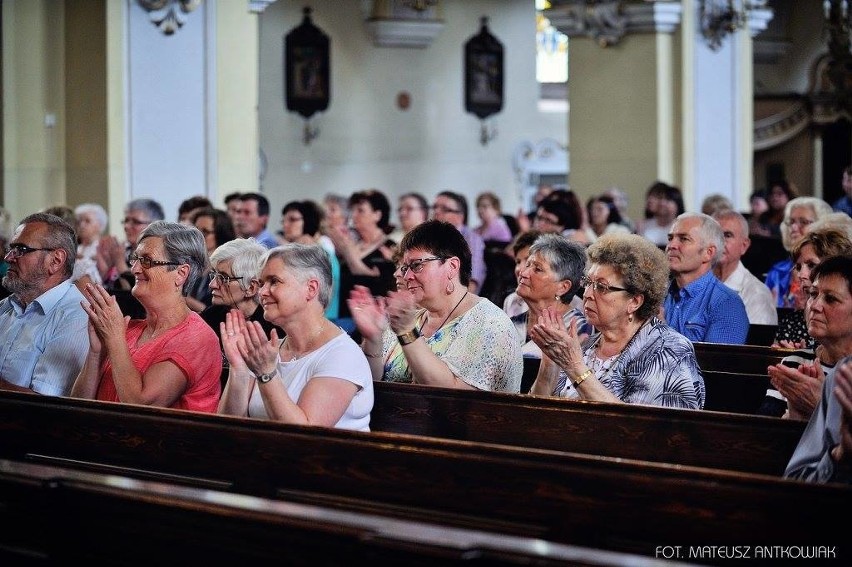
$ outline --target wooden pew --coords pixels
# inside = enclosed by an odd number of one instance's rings
[[[342,511],[314,505],[305,505],[75,470],[0,459],[0,513],[6,520],[0,534],[0,561],[5,565],[121,564],[146,566],[184,562],[188,564],[280,564],[285,557],[287,564],[317,565],[362,563],[381,565],[469,564],[473,560],[498,565],[632,565],[651,566],[660,562],[636,555],[607,552],[535,539],[405,520],[352,511]]]
[[[342,431],[162,409],[4,392],[0,394],[0,458],[55,464],[146,479],[290,500],[388,516],[555,541],[652,557],[660,545],[758,545],[818,545],[844,541],[847,525],[837,519],[852,506],[852,486],[818,485],[760,475],[562,452],[394,434]],[[848,565],[852,552],[842,548],[837,553]],[[700,563],[723,564],[717,559],[702,557]]]
[[[735,345],[699,342],[693,342],[696,356],[699,366],[702,370],[711,370],[737,374],[766,375],[768,365],[779,363],[783,357],[795,351],[786,349],[775,349],[766,346],[748,345]]]
[[[705,385],[705,411],[736,413],[756,415],[765,398],[767,389],[770,384],[768,373],[759,374],[739,373],[703,369],[702,374]]]
[[[707,411],[692,411],[639,405],[615,404],[513,394],[451,389],[407,384],[379,382],[374,384],[375,402],[371,417],[371,430],[565,451],[775,475],[781,477],[804,429],[805,422],[758,416],[733,415]]]

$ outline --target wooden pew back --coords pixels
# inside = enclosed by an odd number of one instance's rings
[[[795,351],[786,349],[774,349],[768,346],[746,345],[735,345],[699,342],[693,342],[697,361],[702,371],[707,370],[718,371],[736,374],[767,375],[767,366],[781,362],[782,358]]]
[[[371,417],[371,430],[376,431],[421,435],[488,443],[493,443],[732,470],[781,476],[804,429],[805,422],[757,416],[748,416],[635,405],[602,403],[523,395],[440,388],[407,384],[378,382],[374,384],[375,402]]]
[[[142,478],[214,488],[264,497],[281,498],[391,516],[531,537],[649,556],[661,542],[702,545],[708,542],[815,545],[842,540],[846,524],[835,520],[852,505],[852,488],[844,485],[817,485],[765,476],[568,453],[411,436],[292,426],[264,421],[6,392],[0,394],[0,458],[36,460]]]

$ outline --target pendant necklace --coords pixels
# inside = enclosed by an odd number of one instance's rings
[[[449,313],[435,330],[435,332],[430,336],[435,336],[433,335],[444,326],[469,293],[470,292],[466,291],[465,292],[461,299],[460,299]],[[423,325],[421,325],[422,330]],[[425,326],[425,320],[424,323]]]

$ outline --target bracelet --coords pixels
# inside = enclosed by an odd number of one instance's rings
[[[396,336],[401,346],[405,346],[417,340],[421,336],[419,331],[416,327],[413,329],[403,334]]]
[[[588,369],[582,373],[575,381],[572,381],[573,386],[576,388],[584,382],[588,378],[594,373],[591,369]]]

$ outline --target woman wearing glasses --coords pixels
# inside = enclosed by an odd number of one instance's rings
[[[668,286],[668,264],[665,254],[652,242],[642,236],[630,234],[611,234],[602,236],[587,249],[588,267],[582,282],[584,311],[588,321],[598,331],[582,343],[578,337],[576,320],[566,330],[563,319],[549,306],[529,332],[544,354],[539,372],[530,393],[600,401],[632,403],[701,410],[704,404],[705,388],[691,342],[657,317]]]
[[[369,366],[363,353],[349,335],[324,315],[332,285],[330,263],[326,251],[316,244],[288,243],[267,251],[259,278],[262,286],[259,292],[265,318],[285,331],[287,336],[281,341],[275,329],[267,335],[259,323],[248,321],[232,310],[220,330],[230,367],[230,374],[217,411],[222,414],[262,418],[289,423],[368,431],[373,401],[373,388]]]
[[[495,304],[468,291],[471,271],[471,253],[463,236],[451,223],[430,219],[407,233],[400,244],[401,262],[397,270],[404,288],[389,293],[387,298],[375,298],[365,287],[356,287],[350,295],[348,303],[358,330],[363,338],[362,347],[369,360],[374,380],[406,382],[454,388],[520,392],[522,361],[520,345],[509,317]]]
[[[215,413],[221,391],[219,378],[222,364],[216,335],[198,314],[189,309],[184,299],[185,292],[204,271],[208,263],[203,236],[198,229],[172,222],[156,221],[147,226],[141,233],[129,265],[135,280],[132,295],[145,307],[146,317],[137,321],[124,317],[115,299],[100,285],[88,285],[84,291],[87,302],[83,306],[89,317],[89,353],[70,394],[76,397]]]

